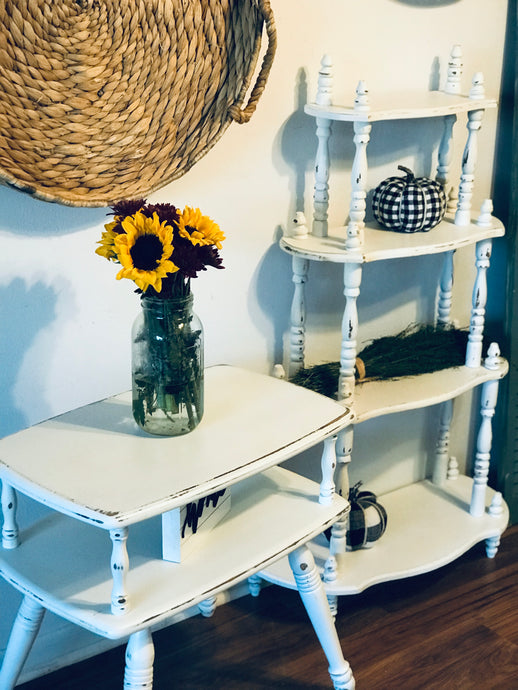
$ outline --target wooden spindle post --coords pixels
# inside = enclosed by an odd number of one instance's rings
[[[329,555],[324,565],[323,580],[326,583],[334,582],[341,567],[345,566],[344,560],[347,548],[346,542],[347,532],[349,525],[349,511],[347,511],[332,525],[329,549]],[[337,436],[336,444],[337,474],[336,489],[337,493],[347,499],[349,494],[349,485],[348,466],[351,461],[354,429],[352,425],[342,430]],[[337,595],[327,595],[332,614],[336,617],[337,609]]]
[[[448,64],[447,74],[447,78],[444,90],[445,93],[454,94],[461,94],[462,61],[462,50],[460,45],[457,44],[452,47]]]
[[[443,117],[443,132],[438,151],[438,161],[436,177],[436,181],[442,185],[447,199],[450,197],[450,192],[451,184],[448,176],[452,157],[453,145],[453,128],[457,118],[456,114],[450,114]]]
[[[41,604],[28,596],[24,596],[12,628],[0,671],[0,689],[5,690],[13,690],[39,630],[45,611]]]
[[[439,290],[437,306],[437,326],[448,326],[450,323],[450,318],[452,302],[452,298],[454,271],[454,266],[453,261],[455,252],[453,250],[444,253],[442,272],[439,285]]]
[[[331,121],[327,118],[316,117],[316,134],[318,142],[315,165],[314,206],[312,232],[315,236],[326,237],[328,232],[329,181],[329,140],[331,133]],[[319,73],[316,103],[324,106],[332,104],[332,59],[326,54],[322,59]]]
[[[492,239],[487,239],[481,241],[476,244],[476,267],[477,271],[472,296],[472,305],[469,334],[466,355],[466,366],[471,367],[480,367],[482,356],[483,335],[485,322],[485,310],[487,299],[487,271],[489,267],[492,248]]]
[[[340,366],[340,375],[338,385],[338,400],[347,399],[353,395],[355,382],[355,365],[357,350],[358,321],[357,300],[360,293],[360,287],[362,275],[362,264],[345,264],[344,265],[344,295],[346,300],[342,322],[342,332]]]
[[[452,215],[456,211],[458,199],[458,192],[448,179],[449,166],[451,162],[453,138],[453,128],[457,118],[455,114],[444,116],[444,122],[443,133],[439,148],[438,156],[437,181],[442,184],[448,200],[447,213]],[[444,92],[450,94],[461,94],[462,62],[462,51],[460,45],[454,45],[451,50],[447,72],[447,79],[444,88]]]
[[[326,595],[311,552],[305,545],[289,553],[288,559],[293,572],[297,588],[329,664],[329,671],[335,690],[354,690],[355,683],[350,666],[344,658],[330,609],[326,599]]]
[[[477,152],[477,140],[478,132],[481,128],[484,111],[483,109],[474,109],[468,112],[468,120],[467,124],[468,136],[463,156],[462,165],[462,170],[459,188],[459,196],[456,215],[455,213],[455,224],[459,226],[466,226],[470,224],[471,220],[471,203],[474,180],[474,175]],[[474,77],[469,96],[474,101],[484,98],[484,94],[483,77],[481,73],[477,73]]]
[[[248,583],[249,591],[252,597],[258,597],[261,591],[262,579],[258,574],[254,574],[248,578]]]
[[[20,542],[19,535],[19,530],[16,518],[17,504],[17,496],[16,492],[12,486],[3,481],[1,492],[1,503],[3,519],[2,534],[2,547],[6,549],[13,549],[19,546]]]
[[[207,618],[212,616],[216,610],[217,604],[217,600],[216,596],[212,596],[203,600],[198,604],[198,608],[202,616]]]
[[[441,486],[446,482],[449,464],[449,446],[450,430],[453,411],[453,400],[448,400],[441,404],[441,410],[438,436],[435,453],[434,467],[432,475],[432,482],[436,485]]]
[[[131,635],[127,644],[126,653],[126,662],[124,678],[124,690],[151,690],[153,686],[153,677],[154,647],[151,634],[148,628],[137,632]]]
[[[322,479],[320,484],[319,503],[323,505],[331,505],[335,489],[334,475],[336,466],[336,436],[332,436],[324,439],[324,446],[321,461],[321,467]]]
[[[121,528],[109,530],[112,543],[111,569],[112,571],[113,583],[111,599],[111,610],[114,615],[124,614],[127,610],[129,606],[126,584],[126,579],[129,568],[129,559],[126,545],[128,534],[128,530],[125,526]]]
[[[292,260],[292,280],[294,284],[294,290],[291,308],[290,323],[288,376],[290,378],[304,366],[305,336],[306,307],[305,302],[305,285],[307,278],[309,267],[309,260],[293,255]]]
[[[366,188],[368,168],[367,157],[367,146],[369,142],[372,126],[367,119],[367,115],[370,109],[368,98],[368,91],[364,82],[360,81],[357,86],[354,110],[366,116],[365,121],[353,121],[355,152],[351,174],[351,197],[349,213],[349,222],[347,228],[346,249],[352,251],[357,250],[363,245],[363,234],[366,206]]]
[[[473,484],[470,508],[471,515],[478,517],[485,513],[485,500],[489,469],[492,440],[492,419],[494,415],[498,396],[499,379],[487,381],[483,384],[481,392],[481,409],[480,413],[482,418],[477,439]],[[494,370],[498,369],[500,353],[497,343],[491,343],[484,365],[487,369]]]
[[[496,492],[494,495],[488,510],[489,515],[496,518],[501,516],[503,512],[503,500],[501,492]],[[486,549],[486,554],[488,558],[493,558],[496,556],[500,543],[500,535],[495,535],[497,536],[487,538],[485,541]]]

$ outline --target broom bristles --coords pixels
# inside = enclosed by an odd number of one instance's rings
[[[385,336],[375,339],[358,354],[365,367],[365,377],[361,380],[386,380],[429,373],[452,367],[458,367],[464,365],[468,335],[468,331],[448,326],[441,327],[422,325],[410,325],[395,336]],[[292,382],[330,397],[335,397],[340,367],[340,362],[328,362],[299,370],[292,378]]]

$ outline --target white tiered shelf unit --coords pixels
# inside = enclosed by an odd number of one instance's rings
[[[355,416],[353,424],[337,436],[337,489],[346,496],[349,488],[347,467],[351,460],[354,425],[379,416],[439,404],[441,409],[432,477],[378,497],[388,514],[387,531],[374,547],[347,553],[345,542],[347,525],[345,521],[334,524],[330,543],[322,535],[311,544],[332,602],[337,596],[357,593],[376,583],[424,573],[452,561],[480,541],[486,540],[487,555],[493,558],[510,515],[500,493],[487,487],[492,437],[492,423],[500,380],[509,368],[494,342],[482,361],[482,346],[487,296],[487,278],[493,238],[504,236],[504,225],[492,215],[491,200],[485,200],[478,214],[472,215],[471,206],[478,132],[485,109],[496,107],[496,100],[485,98],[482,74],[475,74],[469,96],[460,94],[461,50],[454,45],[449,62],[448,77],[444,92],[391,96],[389,104],[371,100],[363,81],[358,86],[353,107],[332,105],[332,63],[326,55],[322,60],[316,102],[306,106],[305,112],[315,118],[318,143],[315,171],[313,224],[310,233],[300,212],[292,232],[281,239],[280,247],[292,256],[294,291],[291,314],[288,378],[305,365],[305,285],[310,261],[343,263],[345,306],[343,316],[338,399],[351,406]],[[451,323],[454,251],[471,245],[475,250],[476,275],[474,283],[469,334],[464,366],[397,380],[356,382],[355,377],[358,325],[357,301],[360,291],[364,263],[435,254],[443,254],[443,268],[439,277],[436,324],[445,326]],[[449,198],[447,214],[442,222],[430,231],[410,234],[387,231],[375,223],[366,223],[367,150],[372,124],[377,121],[440,117],[445,124],[439,147],[436,179],[444,185]],[[352,167],[349,223],[343,227],[328,229],[329,140],[332,121],[353,122],[355,154]],[[454,398],[481,385],[481,421],[477,437],[473,478],[460,476],[455,459],[449,456],[449,440]],[[458,191],[448,178],[452,154],[453,125],[458,115],[467,116],[467,136]],[[294,584],[284,561],[279,561],[262,574],[265,580],[293,588]]]

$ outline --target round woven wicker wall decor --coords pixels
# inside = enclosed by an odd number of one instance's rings
[[[276,46],[275,24],[268,0],[108,0],[5,0],[0,3],[0,180],[43,199],[75,206],[108,206],[121,199],[142,197],[186,173],[221,137],[231,121],[248,122],[266,85]],[[250,89],[261,48],[263,29],[269,41],[254,86]]]

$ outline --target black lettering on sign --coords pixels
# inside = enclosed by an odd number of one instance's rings
[[[195,534],[197,530],[199,521],[202,516],[204,509],[212,504],[212,508],[216,508],[220,498],[224,495],[226,489],[223,489],[199,500],[196,502],[191,502],[186,505],[185,516],[181,532],[181,538],[185,537],[185,532],[187,528],[191,528],[193,534]]]

